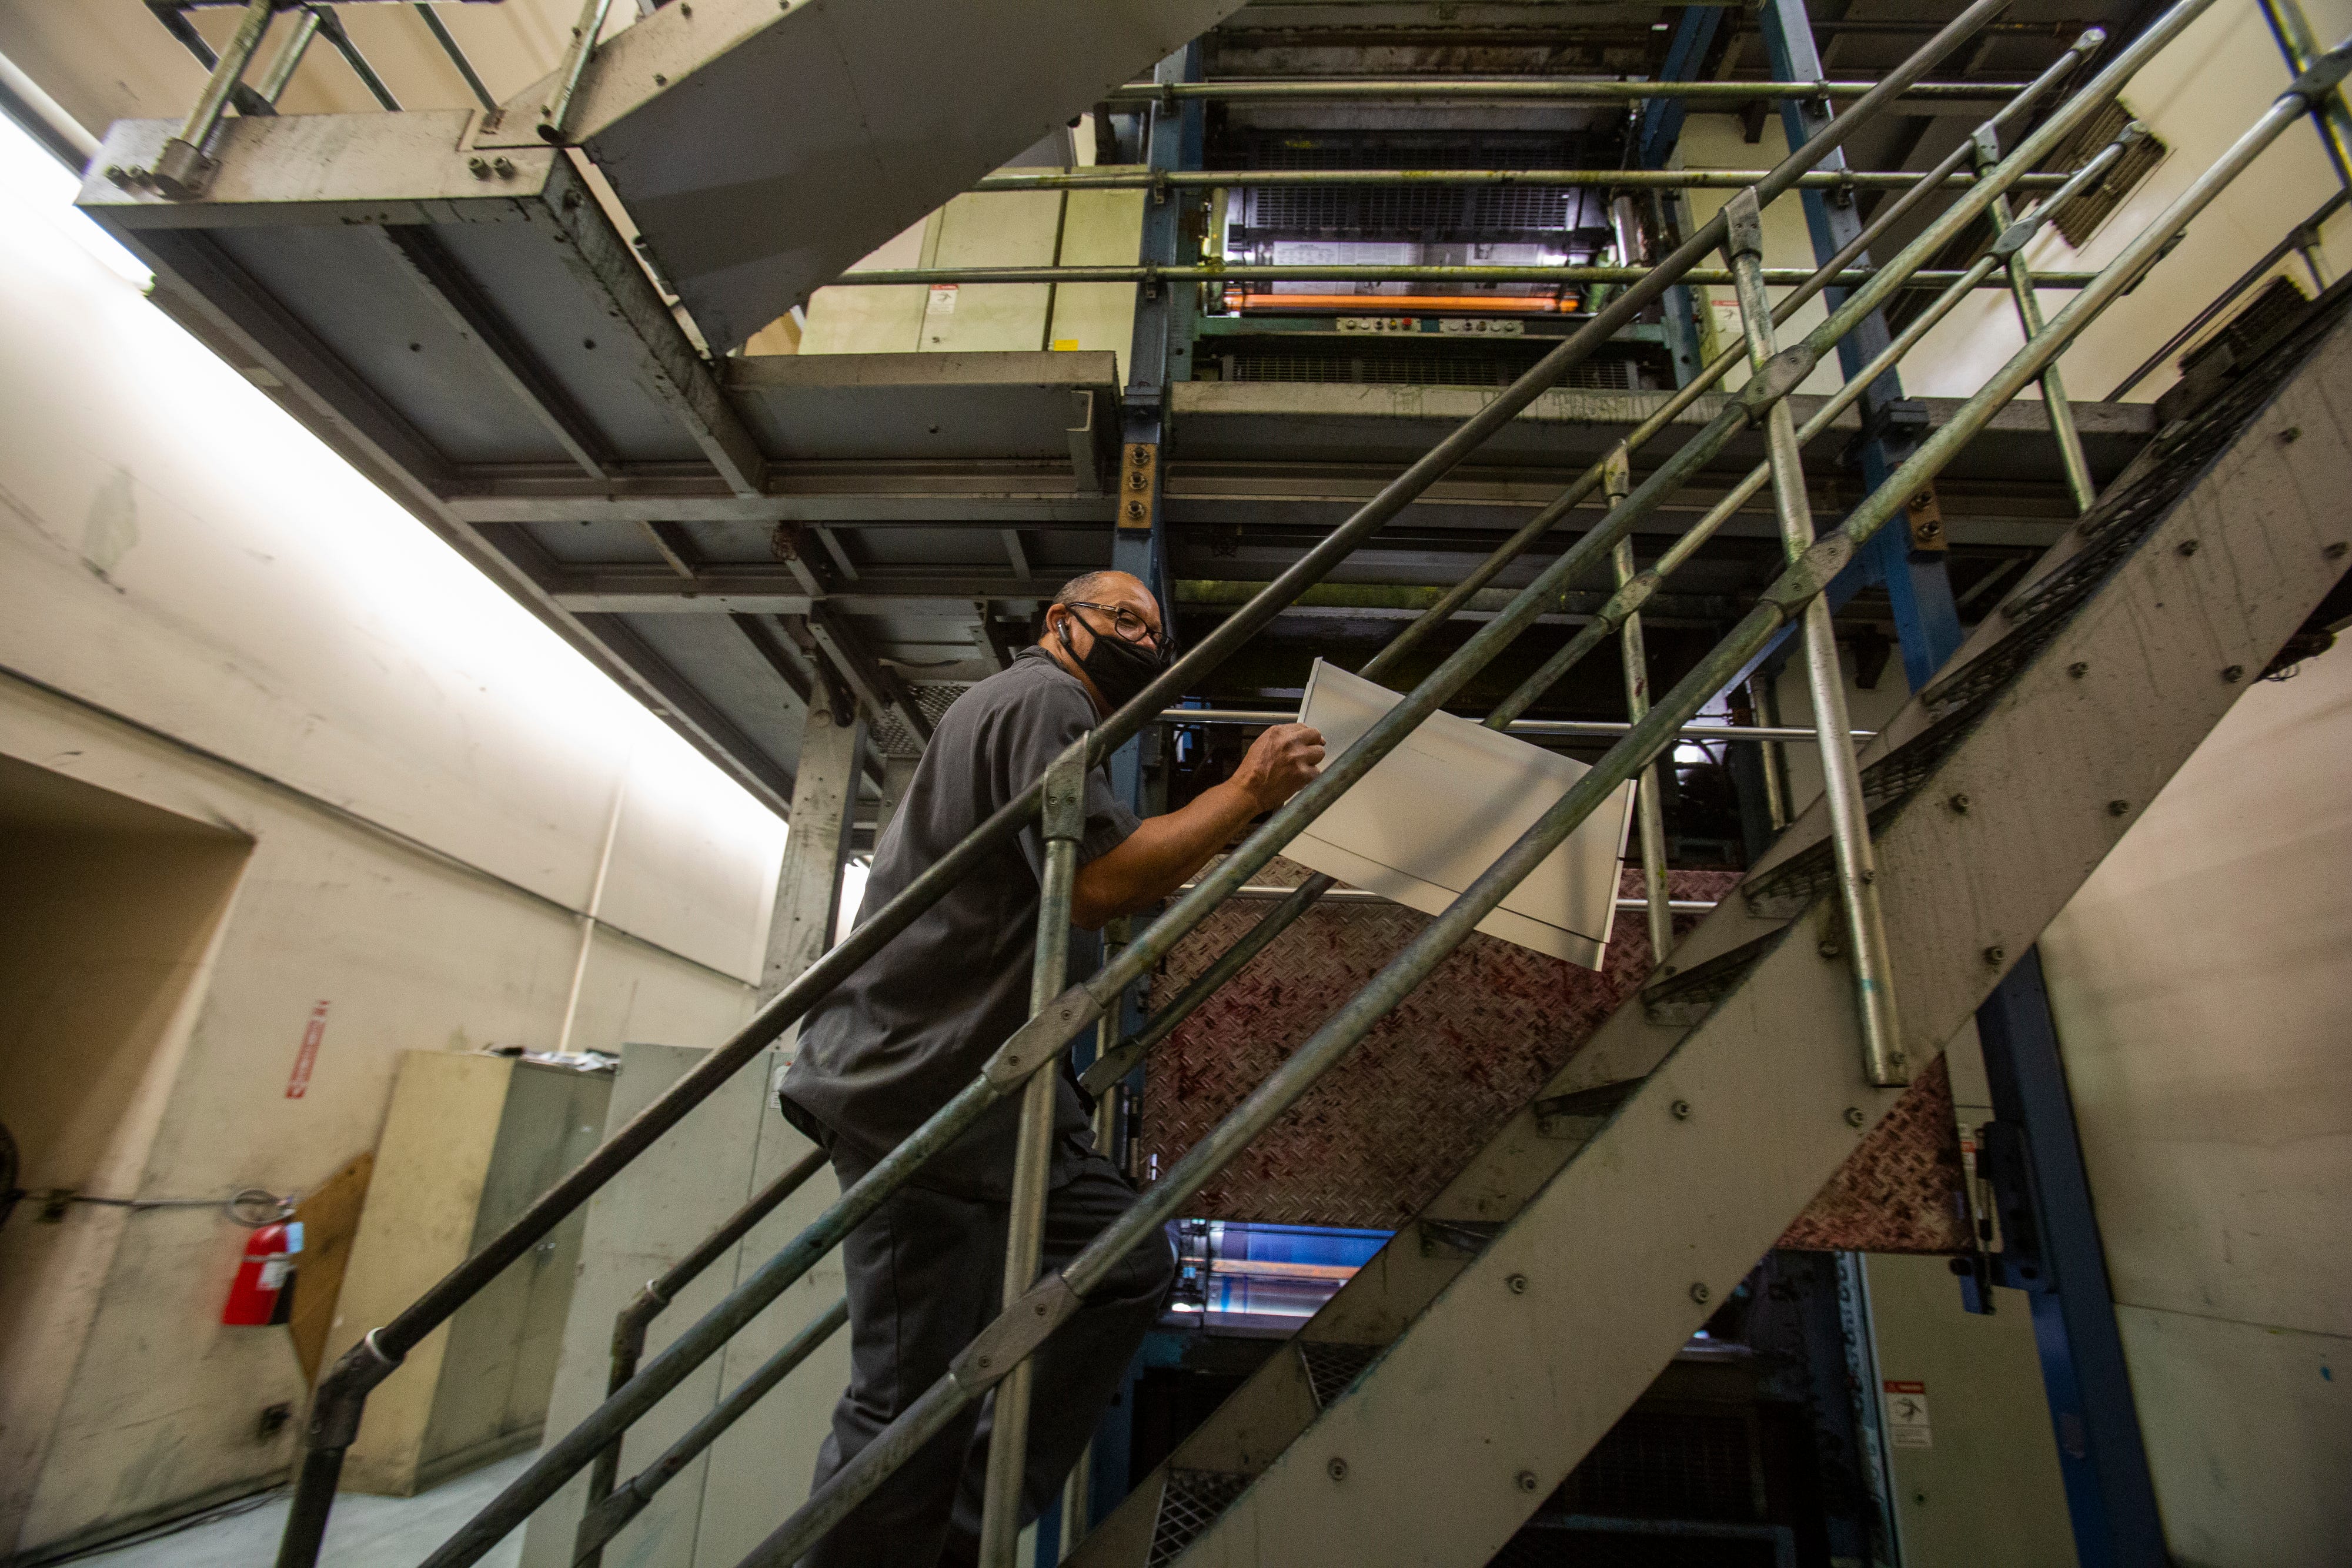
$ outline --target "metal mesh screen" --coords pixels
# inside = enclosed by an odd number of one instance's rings
[[[1165,1480],[1148,1561],[1148,1568],[1159,1568],[1176,1561],[1185,1548],[1245,1490],[1252,1478],[1244,1474],[1171,1469]]]
[[[1441,239],[1460,235],[1488,238],[1506,233],[1557,233],[1591,222],[1586,216],[1585,191],[1572,187],[1512,186],[1451,186],[1434,185],[1344,185],[1245,187],[1237,222],[1253,231],[1363,235],[1399,234]]]
[[[1566,1523],[1538,1523],[1520,1531],[1490,1561],[1491,1568],[1774,1568],[1784,1560],[1773,1535],[1710,1535],[1659,1531],[1601,1531]]]
[[[1635,1518],[1751,1522],[1762,1517],[1763,1479],[1754,1434],[1744,1406],[1718,1410],[1638,1409],[1630,1412],[1597,1444],[1564,1483],[1559,1500],[1570,1512]]]
[[[1342,349],[1286,345],[1278,348],[1243,345],[1222,356],[1223,377],[1231,381],[1310,383],[1348,383],[1505,387],[1516,380],[1552,344],[1549,340],[1522,340],[1529,347],[1517,352],[1451,353],[1369,343]],[[1639,388],[1639,370],[1631,360],[1595,358],[1572,368],[1557,384],[1563,387],[1612,391]],[[1364,308],[1369,314],[1382,308],[1380,298],[1367,296]]]

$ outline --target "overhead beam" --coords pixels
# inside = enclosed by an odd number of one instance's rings
[[[602,480],[617,471],[614,457],[601,434],[516,334],[469,276],[452,259],[431,228],[421,225],[392,225],[372,231],[415,280],[420,291],[446,319],[482,350],[483,359],[501,383],[546,428],[587,476]]]
[[[894,715],[919,746],[928,746],[932,728],[905,685],[873,656],[845,618],[826,601],[809,606],[807,624],[821,651],[870,713]]]
[[[921,577],[868,576],[854,590],[836,590],[819,580],[815,586],[788,567],[701,565],[681,577],[672,566],[633,563],[583,568],[549,563],[541,581],[560,605],[591,612],[806,614],[817,603],[849,613],[898,608],[931,601],[962,612],[977,599],[1035,598],[1036,585],[978,574]]]
[[[570,243],[560,251],[567,267],[604,297],[627,327],[621,340],[634,349],[640,380],[654,391],[709,459],[730,491],[739,496],[757,496],[764,488],[767,463],[759,444],[647,277],[640,262],[568,161],[557,161],[541,199],[529,208],[534,222],[552,224]]]
[[[615,616],[583,614],[576,618],[623,663],[635,683],[652,699],[656,712],[698,730],[741,781],[780,815],[787,813],[795,781],[793,772],[782,764],[621,619]]]
[[[678,578],[690,580],[696,577],[698,553],[686,529],[675,522],[647,520],[640,524],[641,528],[671,570]]]

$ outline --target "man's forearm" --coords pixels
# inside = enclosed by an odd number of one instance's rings
[[[1204,864],[1260,811],[1259,801],[1247,790],[1230,781],[1210,787],[1177,811],[1145,820],[1126,841],[1080,869],[1073,894],[1072,923],[1089,931],[1121,915],[1135,913],[1167,896]]]

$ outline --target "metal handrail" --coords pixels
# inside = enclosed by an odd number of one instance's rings
[[[1358,100],[1361,99],[1504,101],[1524,100],[1635,102],[1664,99],[1689,101],[1742,103],[1759,99],[1864,99],[1884,84],[1864,81],[1728,80],[1658,80],[1530,77],[1464,79],[1393,78],[1254,79],[1235,78],[1200,82],[1122,84],[1104,95],[1105,102],[1169,104],[1191,101]],[[1924,101],[1969,101],[2011,97],[2026,84],[2012,82],[1913,81],[1896,96]]]
[[[1160,190],[1349,185],[1588,187],[1664,190],[1743,189],[1760,181],[1769,171],[1759,169],[1530,169],[1174,170],[1087,166],[1050,172],[1007,171],[985,176],[971,188],[977,193],[1012,193],[1047,190]],[[1910,171],[1811,171],[1798,179],[1799,188],[1849,191],[1909,190],[1922,176]],[[2060,172],[2024,175],[2017,189],[2053,190],[2066,177]],[[1937,188],[1962,189],[1974,182],[1974,173],[1955,168],[1945,172]]]
[[[472,1562],[582,1466],[835,1245],[912,1173],[987,1108],[1015,1090],[1225,895],[1222,885],[1184,897],[1111,965],[1058,998],[996,1053],[985,1072],[841,1196],[824,1216],[650,1362],[581,1427],[555,1441],[497,1499],[427,1561],[436,1568]],[[325,1507],[304,1494],[330,1493],[366,1388],[387,1374],[408,1346],[674,1122],[1034,815],[1043,780],[1031,785],[773,998],[748,1026],[635,1119],[502,1234],[340,1364],[322,1390],[280,1568],[306,1568],[313,1560]],[[1087,761],[1098,761],[1584,358],[1722,242],[1720,214],[1433,449],[1087,737]],[[1773,170],[1759,188],[1777,196],[2000,6],[2002,0],[1979,0],[1895,71]],[[1446,685],[1407,701],[1298,795],[1261,835],[1263,862],[1468,676],[1449,666]],[[1474,643],[1482,664],[1532,617],[1519,614],[1491,622]],[[1245,880],[1247,855],[1228,860],[1232,886]]]
[[[1644,764],[1752,658],[1822,595],[1840,570],[1960,448],[2158,260],[2165,246],[2267,146],[2352,68],[2352,40],[2316,62],[2231,149],[2100,273],[2099,279],[1964,403],[1951,426],[1929,438],[1835,530],[1803,549],[1728,636],[1491,867],[1165,1175],[1071,1261],[982,1333],[950,1370],[745,1559],[739,1568],[784,1568],[855,1508],[881,1480],[996,1381],[1004,1362],[1027,1356],[1131,1249],[1144,1242],[1253,1138],[1283,1114],[1400,999],[1421,983],[1507,896]]]
[[[1090,1068],[1084,1084],[1099,1093],[1334,886],[1333,879],[1319,874],[1308,880],[1192,981],[1167,1007]],[[1984,186],[1938,217],[1887,267],[1892,275],[1936,253],[2074,125],[2107,98],[2154,49],[2146,33],[2096,80],[2065,105],[2007,161],[1983,174]],[[1515,727],[1523,710],[1592,649],[1763,482],[1761,468],[1739,489],[1717,506],[1653,569],[1622,588],[1603,610],[1484,721],[1489,727]],[[1383,674],[1603,482],[1611,462],[1605,455],[1384,647],[1360,672],[1372,678]],[[1744,358],[1738,348],[1727,350],[1628,435],[1624,445],[1635,448],[1666,427]],[[1655,476],[1639,491],[1640,504],[1621,518],[1622,501],[1564,559],[1591,562],[1621,541],[1635,521],[1664,502],[1672,487]],[[1986,122],[1995,129],[2018,115],[2105,42],[2102,29],[2091,28],[2009,106]],[[1825,275],[1851,261],[1927,192],[1923,187],[1885,205],[1865,228],[1822,267]],[[1808,440],[1894,361],[1884,353],[1866,377],[1848,383],[1807,426]],[[1967,292],[1958,280],[1888,351],[1898,356]],[[1771,308],[1775,326],[1787,319],[1824,285],[1801,287]],[[1825,355],[1848,328],[1832,318],[1807,340]],[[1921,179],[1931,183],[1971,156],[1972,143],[1965,141]],[[1881,293],[1841,308],[1858,323],[1885,296]],[[1692,445],[1718,436],[1719,418]],[[1970,270],[1979,282],[1990,266]],[[1580,566],[1559,579],[1563,586]],[[2055,211],[2054,199],[2037,210]]]
[[[931,267],[857,270],[840,274],[823,287],[928,287],[981,285],[1236,283],[1420,281],[1465,285],[1510,283],[1603,285],[1640,283],[1651,277],[1654,268],[1610,264],[1547,266],[1465,266],[1325,264],[1266,265],[1209,261],[1197,264],[1067,265]],[[2031,274],[2037,287],[2075,290],[2086,286],[2095,274],[2078,270],[2053,270]],[[1672,281],[1695,285],[1728,285],[1736,281],[1729,268],[1700,267],[1676,270]],[[1913,273],[1903,287],[1917,289],[1940,288],[1963,275],[1958,270],[1934,269]],[[1875,278],[1883,269],[1859,267],[1843,269],[1824,280],[1823,287],[1857,287]],[[1774,287],[1795,287],[1813,280],[1815,268],[1767,268],[1763,281]],[[1381,297],[1366,296],[1366,308],[1377,308]]]
[[[1679,567],[1769,480],[1771,465],[1760,463],[1646,570],[1630,577],[1583,628],[1488,713],[1485,727],[1514,732],[1630,734],[1633,724],[1528,721],[1517,716],[1621,628]],[[1139,1029],[1100,1055],[1082,1078],[1082,1088],[1099,1094],[1124,1076],[1196,1009],[1318,901],[1333,895],[1334,879],[1318,874],[1294,889],[1279,890],[1282,902]],[[1956,283],[1827,400],[1795,434],[1800,447],[1815,438],[1903,357],[1967,295],[1967,286]],[[2120,151],[2112,143],[2010,231],[2027,235],[2049,218],[2070,194],[2100,176]],[[1821,730],[1780,727],[1716,727],[1685,723],[1677,737],[1822,741]],[[1211,715],[1233,723],[1294,716],[1209,709]],[[1970,270],[1990,276],[1998,259],[1988,256]],[[1645,862],[1645,891],[1664,883]],[[1870,731],[1849,730],[1848,738],[1858,743],[1874,737]],[[1172,722],[1197,710],[1176,709],[1162,716]]]
[[[822,1150],[812,1150],[761,1189],[672,1266],[646,1284],[615,1315],[612,1333],[606,1396],[623,1387],[636,1372],[651,1323],[684,1288],[723,1256],[829,1162]],[[591,1468],[582,1535],[586,1534],[586,1521],[613,1491],[622,1452],[618,1435],[598,1454]],[[596,1568],[607,1532],[592,1542],[583,1539],[576,1549],[575,1562],[582,1568]]]

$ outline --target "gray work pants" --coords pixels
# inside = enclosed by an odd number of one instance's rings
[[[813,1483],[821,1487],[947,1371],[952,1359],[1001,1310],[1008,1206],[907,1186],[886,1201],[844,1244],[851,1334],[851,1383],[836,1406]],[[1174,1259],[1163,1232],[1157,1231],[1119,1262],[1036,1354],[1022,1511],[1024,1525],[1048,1507],[1088,1439],[1174,1280]],[[976,1554],[991,1425],[983,1406],[970,1407],[881,1486],[803,1560],[803,1568],[920,1568]],[[1049,1198],[1044,1238],[1044,1269],[1059,1269],[1136,1201],[1136,1192],[1101,1155],[1088,1155]],[[844,1145],[832,1154],[844,1189],[868,1168]]]

